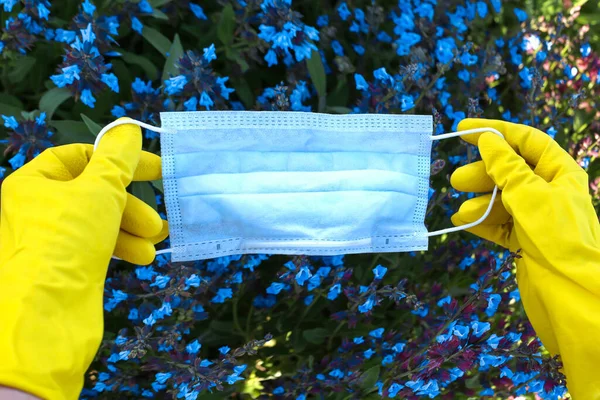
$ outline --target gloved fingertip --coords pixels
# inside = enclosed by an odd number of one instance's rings
[[[454,226],[464,225],[467,222],[462,221],[459,215],[460,213],[460,211],[451,216],[451,221]]]
[[[159,234],[158,234],[154,236],[150,239],[153,244],[157,244],[161,242],[167,238],[169,234],[169,228],[168,221],[164,220],[162,220],[162,228]]]
[[[461,120],[457,126],[457,130],[460,131],[468,130],[469,129],[473,129],[475,124],[477,124],[478,119],[472,118],[466,118],[462,120]]]

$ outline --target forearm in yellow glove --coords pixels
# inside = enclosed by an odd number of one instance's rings
[[[155,257],[154,243],[164,239],[168,231],[166,224],[152,208],[125,191],[131,180],[158,180],[161,174],[160,157],[141,151],[141,131],[137,125],[123,125],[110,130],[94,153],[91,145],[67,145],[47,150],[7,178],[1,187],[0,251],[0,385],[19,389],[45,399],[77,399],[83,384],[83,376],[98,349],[103,333],[103,288],[108,265],[113,254],[132,263],[149,264]]]
[[[588,175],[549,135],[531,127],[493,120],[468,119],[459,123],[459,130],[488,127],[495,128],[505,136],[505,140],[492,133],[475,134],[462,136],[467,142],[478,145],[483,160],[458,168],[451,177],[451,184],[456,190],[472,192],[490,192],[496,183],[501,190],[490,215],[482,224],[468,230],[473,233],[514,251],[521,249],[522,259],[517,261],[517,280],[526,313],[542,342],[550,352],[562,356],[569,391],[575,400],[600,400],[600,227],[588,191]],[[477,220],[486,211],[491,195],[483,195],[464,202],[452,219],[456,226]]]

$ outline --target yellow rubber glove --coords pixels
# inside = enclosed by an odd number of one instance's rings
[[[505,140],[490,132],[462,136],[465,141],[478,146],[483,160],[458,168],[451,177],[451,184],[456,190],[471,192],[490,192],[497,183],[501,192],[488,218],[480,225],[468,230],[513,251],[522,249],[522,259],[517,260],[517,281],[526,313],[542,342],[551,353],[561,355],[569,391],[575,400],[600,399],[600,258],[600,227],[588,190],[588,175],[549,135],[531,127],[493,120],[468,119],[459,124],[459,130],[488,127],[495,128],[505,136]],[[490,200],[489,193],[464,202],[451,220],[456,226],[477,220],[484,212]]]
[[[103,288],[108,265],[113,253],[125,260],[139,264],[149,264],[155,257],[154,243],[166,237],[166,225],[152,208],[125,191],[131,180],[152,180],[160,178],[160,157],[141,151],[141,131],[137,125],[121,125],[108,132],[94,153],[91,145],[76,144],[48,149],[6,179],[2,186],[0,233],[0,385],[16,388],[48,400],[77,399],[82,388],[84,373],[94,358],[103,336]]]

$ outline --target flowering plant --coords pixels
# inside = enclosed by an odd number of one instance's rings
[[[433,114],[436,134],[453,130],[465,116],[496,118],[538,126],[567,148],[592,177],[590,189],[597,203],[600,184],[597,162],[600,139],[597,111],[598,55],[592,50],[592,31],[579,4],[559,12],[547,7],[522,9],[502,0],[445,0],[353,1],[231,0],[198,3],[182,0],[65,1],[60,7],[45,0],[0,0],[2,25],[0,40],[1,120],[0,143],[5,146],[0,172],[3,178],[48,147],[73,142],[92,142],[102,125],[124,115],[159,126],[161,110],[282,110],[334,113],[388,113]],[[248,255],[177,264],[161,254],[151,266],[112,264],[105,286],[105,339],[88,373],[82,398],[173,398],[198,399],[247,398],[302,399],[456,398],[528,395],[554,400],[567,395],[560,359],[547,354],[525,316],[515,281],[514,258],[519,257],[465,233],[431,239],[429,252],[374,254],[323,257]],[[478,150],[457,140],[433,145],[427,225],[432,230],[444,225],[463,200],[474,195],[457,192],[448,186],[451,170],[474,160]],[[130,190],[165,216],[161,182],[132,184]],[[144,149],[159,153],[157,134],[144,131]]]

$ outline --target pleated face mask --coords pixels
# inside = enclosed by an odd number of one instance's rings
[[[173,261],[188,261],[248,253],[326,255],[427,250],[429,236],[461,230],[478,224],[488,215],[497,191],[495,187],[488,211],[475,223],[428,233],[424,221],[428,200],[431,141],[481,131],[498,132],[488,128],[433,136],[432,116],[366,114],[340,115],[293,112],[262,112],[216,111],[212,112],[161,112],[162,128],[157,128],[132,120],[118,121],[107,126],[97,137],[97,144],[105,131],[119,124],[133,123],[161,133],[163,183]]]

